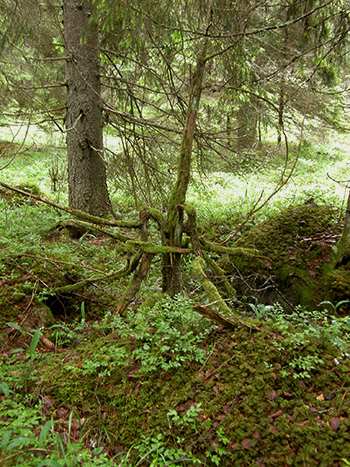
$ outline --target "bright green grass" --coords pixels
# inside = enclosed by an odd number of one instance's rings
[[[323,204],[341,207],[348,194],[345,184],[340,185],[331,180],[347,180],[350,167],[347,152],[349,141],[348,137],[337,136],[337,139],[321,144],[305,145],[301,147],[297,165],[287,185],[282,188],[255,217],[256,221],[260,221],[290,205],[304,203],[312,198],[316,204]],[[263,192],[261,200],[259,204],[263,203],[278,186],[281,175],[281,169],[267,167],[263,170],[254,171],[243,176],[221,172],[215,172],[206,177],[204,183],[199,176],[194,176],[195,182],[190,188],[187,200],[197,207],[199,217],[206,219],[219,219],[237,217],[243,218],[253,207]]]
[[[347,189],[331,180],[343,180],[348,178],[349,166],[347,151],[350,137],[334,133],[329,135],[328,141],[307,143],[301,145],[298,163],[289,181],[268,203],[262,210],[255,214],[253,221],[260,222],[270,215],[283,209],[289,205],[303,203],[311,198],[318,204],[334,205],[340,209],[347,197]],[[215,171],[204,177],[194,173],[187,200],[197,207],[199,222],[214,219],[225,221],[234,218],[243,219],[262,195],[259,205],[266,200],[279,184],[285,155],[281,155],[279,163],[261,165],[259,169],[254,169],[246,175]],[[24,149],[6,169],[0,173],[0,179],[9,184],[26,186],[35,185],[47,196],[62,203],[67,203],[67,188],[64,143],[64,135],[46,131],[32,126],[29,131]],[[20,143],[27,128],[2,128],[0,139],[4,141],[14,141]],[[119,190],[111,191],[112,203],[120,211],[131,207],[132,199]],[[54,159],[58,162],[63,178],[56,193],[52,193],[52,183],[49,172]],[[116,150],[119,141],[111,135],[106,135],[106,143]],[[295,155],[296,149],[290,153],[290,168]],[[0,159],[2,166],[7,162],[8,156]]]

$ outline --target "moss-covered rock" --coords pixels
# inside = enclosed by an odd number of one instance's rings
[[[326,206],[318,206],[311,204],[307,204],[289,208],[256,227],[245,233],[237,243],[240,247],[255,248],[260,251],[260,256],[248,260],[231,256],[221,262],[221,267],[232,275],[234,286],[241,295],[254,296],[260,301],[266,304],[280,303],[287,308],[300,304],[307,307],[312,307],[319,303],[324,298],[323,273],[330,261],[332,249],[336,242],[339,234],[339,229],[336,224],[337,217],[334,209]]]
[[[329,295],[328,297],[335,305],[339,302],[345,300],[350,300],[350,271],[344,267],[337,268],[333,270],[329,277],[328,282],[329,287],[328,291]],[[347,309],[349,308],[347,305]]]

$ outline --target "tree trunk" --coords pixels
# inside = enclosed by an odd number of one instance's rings
[[[257,130],[257,125],[258,121],[257,116],[255,105],[256,104],[252,98],[248,101],[242,103],[237,113],[237,144],[236,149],[239,154],[245,150],[250,150],[256,142]]]
[[[284,99],[284,78],[282,77],[280,85],[279,95],[278,110],[278,127],[277,148],[281,148],[284,117],[284,104],[285,106]]]
[[[91,20],[93,9],[92,0],[63,0],[63,11],[65,51],[67,57],[66,68],[67,96],[67,114],[66,119],[68,167],[69,201],[70,207],[98,216],[111,211],[106,178],[106,169],[103,155],[102,111],[100,73],[99,67],[100,63],[99,36],[97,23]]]
[[[347,264],[350,260],[350,193],[349,193],[345,215],[344,220],[344,224],[342,234],[337,244],[336,252],[333,256],[334,269]]]
[[[207,38],[206,38],[197,59],[196,68],[192,76],[191,86],[185,126],[182,139],[181,149],[179,157],[177,179],[170,195],[168,206],[167,219],[167,228],[165,232],[166,245],[182,248],[183,220],[183,207],[186,200],[186,195],[190,179],[192,150],[194,134],[202,90],[202,85],[206,63],[205,58],[207,46]],[[173,253],[163,255],[162,273],[163,281],[163,291],[172,296],[181,291],[181,276],[180,272],[181,254]]]

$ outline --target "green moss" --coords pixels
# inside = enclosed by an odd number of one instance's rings
[[[214,284],[209,280],[207,278],[203,270],[204,260],[200,257],[196,257],[192,265],[192,274],[195,279],[198,280],[205,292],[207,298],[209,302],[213,303],[218,310],[222,313],[227,314],[231,313],[230,309],[223,300]]]
[[[302,384],[292,377],[281,378],[279,372],[285,362],[282,355],[270,344],[273,335],[266,325],[265,331],[252,336],[247,329],[239,329],[235,332],[215,334],[205,343],[210,351],[204,365],[184,363],[182,367],[165,374],[159,371],[141,377],[131,371],[136,362],[130,361],[126,367],[103,378],[72,377],[69,366],[79,366],[94,354],[97,348],[108,344],[108,338],[98,338],[76,349],[75,354],[69,353],[63,359],[61,354],[46,369],[42,382],[44,388],[57,400],[76,407],[82,407],[94,416],[89,423],[89,430],[99,430],[99,406],[109,415],[106,429],[118,437],[118,445],[125,446],[125,452],[140,442],[142,434],[146,436],[164,435],[171,447],[173,439],[181,438],[184,448],[194,443],[194,451],[201,460],[211,465],[205,454],[207,450],[215,452],[217,444],[227,452],[220,460],[220,465],[253,465],[261,458],[265,465],[303,465],[314,466],[331,465],[340,457],[350,457],[347,439],[347,425],[342,422],[340,428],[335,432],[329,428],[328,421],[331,417],[341,417],[346,421],[350,414],[349,404],[350,398],[344,384],[345,373],[349,373],[349,365],[346,359],[334,370],[334,357],[327,353],[323,367],[316,370],[313,379]],[[167,416],[168,410],[176,410],[181,418],[189,405],[202,403],[202,410],[195,422],[182,426],[172,422]],[[217,431],[219,427],[230,442],[225,446],[219,441]],[[133,345],[132,340],[114,340],[113,345]],[[314,345],[310,350],[323,354],[330,351]],[[251,442],[247,450],[243,444],[248,438]],[[336,396],[328,398],[335,390]],[[137,455],[136,451],[132,450],[132,456]],[[325,398],[318,398],[321,393]]]
[[[335,302],[335,303],[341,300],[350,299],[350,271],[342,267],[333,271],[329,278],[329,283],[330,287],[331,297]]]
[[[263,321],[261,332],[255,333],[237,323],[235,331],[228,332],[216,327],[198,345],[207,353],[204,362],[183,360],[179,368],[172,368],[168,371],[158,370],[140,373],[140,362],[132,358],[132,350],[138,345],[149,345],[147,338],[138,343],[130,334],[121,338],[116,327],[111,335],[107,325],[97,330],[88,320],[85,328],[78,327],[75,338],[41,363],[39,359],[32,361],[39,371],[36,386],[42,394],[52,396],[55,404],[48,414],[49,419],[60,406],[73,407],[87,421],[83,433],[86,441],[98,439],[101,433],[108,433],[109,441],[105,446],[113,456],[118,448],[130,453],[130,463],[136,465],[140,458],[137,448],[145,437],[161,435],[168,448],[190,448],[204,465],[215,465],[206,453],[224,452],[219,462],[219,466],[278,465],[308,466],[337,465],[340,458],[350,458],[348,435],[350,412],[350,364],[341,352],[329,343],[311,339],[306,343],[292,345],[286,339],[300,331],[291,327],[286,337]],[[269,276],[275,266],[279,283],[289,288],[297,287],[297,282],[308,283],[309,287],[295,289],[294,296],[305,302],[312,299],[317,293],[321,271],[315,268],[328,249],[316,241],[313,248],[307,240],[322,231],[323,225],[332,229],[332,216],[329,210],[313,207],[297,207],[278,217],[242,237],[240,248],[259,248],[261,257],[231,256],[226,263],[234,262],[246,274],[253,270]],[[35,287],[36,278],[50,286],[66,285],[86,277],[85,267],[74,265],[69,253],[46,253],[45,261],[30,255],[6,257],[0,294],[1,322],[15,321],[26,307]],[[72,243],[76,258],[100,269],[114,249],[85,249],[85,244]],[[310,378],[303,378],[289,366],[292,361],[308,355],[320,357],[324,363],[315,365]],[[182,420],[189,405],[201,403],[201,409],[193,423],[173,423],[167,413],[174,409]],[[340,267],[335,276],[335,286],[347,293],[349,277]],[[104,364],[106,374],[84,372],[89,361]],[[126,350],[125,359],[116,366],[112,351]],[[328,423],[332,416],[340,419],[339,430],[333,431]],[[201,280],[205,280],[202,261],[198,259],[195,268]],[[83,296],[95,300],[98,294],[87,285]],[[32,317],[39,319],[45,315],[45,306]],[[112,303],[107,297],[102,307],[105,312]],[[28,278],[18,266],[34,274]],[[43,298],[43,291],[38,287],[39,298]],[[100,294],[107,295],[109,291],[105,287]],[[223,435],[229,441],[222,443]],[[152,333],[152,324],[147,332]],[[288,368],[289,374],[282,374]]]
[[[147,297],[145,301],[142,303],[138,309],[139,312],[143,312],[141,311],[152,308],[163,296],[164,295],[160,292],[156,293],[155,293],[151,296]]]
[[[324,299],[325,288],[323,283],[324,269],[329,264],[332,251],[332,243],[327,243],[325,233],[333,235],[336,231],[335,222],[335,213],[331,208],[312,205],[303,205],[290,208],[273,217],[264,223],[245,233],[237,243],[243,249],[257,249],[260,254],[255,257],[238,257],[231,255],[220,263],[221,267],[234,275],[237,267],[245,278],[255,274],[255,281],[252,288],[258,288],[263,285],[268,277],[274,275],[274,285],[279,289],[281,296],[285,295],[288,302],[311,308]],[[278,301],[278,294],[271,293],[271,300]],[[234,283],[238,291],[241,289]]]

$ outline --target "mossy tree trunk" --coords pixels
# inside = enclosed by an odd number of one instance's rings
[[[337,244],[336,248],[336,252],[334,256],[332,262],[335,269],[346,264],[350,261],[350,193],[349,193],[345,215],[344,220],[344,224],[341,236]]]
[[[171,192],[168,204],[166,228],[164,231],[165,241],[165,246],[182,248],[183,220],[183,209],[186,199],[186,195],[190,179],[192,151],[194,135],[202,90],[202,86],[206,63],[205,59],[208,41],[206,37],[198,56],[195,70],[191,78],[191,86],[185,126],[183,133],[181,149],[179,157],[178,166],[177,179]],[[181,254],[173,253],[163,255],[162,272],[162,281],[163,292],[172,296],[180,292],[181,288],[181,275],[180,270],[181,258]]]

